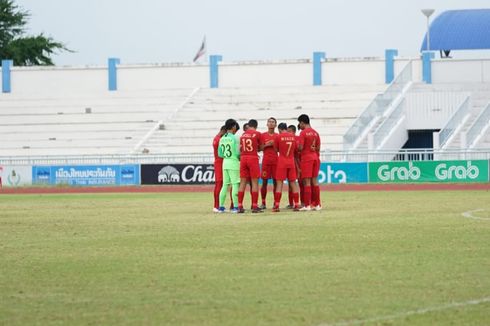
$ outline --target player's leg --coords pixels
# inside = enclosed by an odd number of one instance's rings
[[[312,208],[316,210],[320,210],[322,209],[320,197],[320,189],[318,181],[319,167],[319,161],[314,161],[313,168],[312,181],[311,179],[312,185],[311,187],[312,191]]]
[[[262,166],[262,170],[261,174],[262,180],[261,192],[262,204],[261,209],[266,209],[266,199],[267,195],[268,179],[269,179],[271,175],[271,170],[270,172],[271,166],[268,164],[263,164]]]
[[[244,212],[243,203],[245,191],[247,183],[247,178],[240,178],[240,180],[238,192],[238,208],[240,213],[242,213]]]
[[[283,181],[278,179],[277,181],[276,179],[276,186],[274,194],[274,204],[272,210],[272,212],[279,212],[280,210],[280,203],[282,195]]]
[[[288,169],[288,173],[287,177],[291,191],[293,199],[293,209],[296,211],[300,210],[299,209],[299,191],[297,181],[297,177],[296,168],[290,168],[292,169]]]
[[[275,212],[279,212],[280,203],[282,195],[282,193],[283,183],[287,176],[287,170],[285,167],[281,166],[277,166],[276,171],[274,176],[276,179],[276,186],[274,189],[274,205],[272,211]]]
[[[240,183],[240,171],[238,170],[230,170],[230,177],[232,189],[232,196],[234,203],[238,203],[238,191]],[[235,204],[235,207],[230,211],[233,213],[238,213],[238,208]]]
[[[217,209],[218,211],[220,205],[219,201],[220,193],[221,190],[223,185],[223,181],[222,180],[220,181],[215,181],[214,192],[214,211],[217,212]]]
[[[244,196],[247,183],[247,180],[249,176],[249,173],[246,159],[242,158],[240,162],[240,180],[238,192],[238,207],[239,213],[243,213],[244,212],[243,205]]]
[[[258,179],[260,176],[260,168],[258,159],[257,159],[253,161],[250,167],[251,193],[251,197],[252,213],[256,213],[263,212],[259,209],[258,204],[258,198],[259,196],[258,191],[259,187],[258,183]]]
[[[302,162],[301,165],[301,171],[303,179],[304,189],[304,206],[302,209],[303,211],[307,211],[311,210],[311,197],[312,193],[311,188],[311,182],[313,171],[313,161],[308,161],[306,162]]]
[[[290,182],[288,184],[288,204],[287,209],[292,209],[293,207],[293,195],[292,186]]]
[[[223,175],[222,164],[215,163],[214,165],[215,169],[215,176],[214,197],[214,207],[213,212],[217,212],[219,208],[219,202],[220,192],[222,188],[223,184]]]
[[[224,169],[223,172],[223,184],[222,188],[220,192],[219,208],[219,212],[224,212],[225,210],[225,204],[227,195],[231,182],[229,172],[231,170]]]

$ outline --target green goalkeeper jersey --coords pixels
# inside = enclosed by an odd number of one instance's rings
[[[221,137],[218,148],[218,156],[223,158],[223,169],[238,170],[240,169],[240,154],[239,141],[236,136],[232,133],[227,133]]]

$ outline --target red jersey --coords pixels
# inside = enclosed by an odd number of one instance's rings
[[[288,166],[295,167],[294,157],[296,150],[296,137],[290,133],[284,132],[286,133],[281,133],[275,137],[274,147],[279,153],[278,162],[278,166]]]
[[[255,130],[254,130],[248,129],[250,130],[245,131],[241,137],[240,140],[240,148],[241,156],[249,156],[258,157],[258,153],[259,147],[261,143],[261,133]]]
[[[301,161],[303,162],[317,160],[319,159],[319,154],[317,149],[321,143],[319,134],[315,130],[311,128],[307,128],[302,130],[299,137],[299,142],[302,146],[301,155]]]
[[[263,152],[264,152],[262,164],[273,164],[271,165],[277,164],[277,153],[273,146],[269,146],[264,148]],[[275,137],[279,134],[275,133],[271,135],[267,132],[265,132],[261,134],[261,144],[266,144],[267,142],[272,140],[274,145],[274,143]]]
[[[218,154],[218,148],[221,137],[219,134],[214,137],[213,142],[214,157],[215,161],[223,161],[223,158],[219,157]]]

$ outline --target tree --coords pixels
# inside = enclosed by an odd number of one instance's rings
[[[35,36],[25,36],[25,27],[28,21],[29,13],[20,9],[17,5],[15,5],[13,0],[0,0],[0,59],[10,59],[14,61],[14,65],[21,66],[44,65],[53,65],[51,55],[58,51],[67,51],[71,52],[64,44],[42,34]]]

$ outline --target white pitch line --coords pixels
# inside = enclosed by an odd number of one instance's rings
[[[464,212],[462,214],[463,217],[472,219],[481,220],[490,220],[490,218],[478,217],[473,215],[473,213],[484,211],[486,210],[484,209],[475,209],[477,210],[472,210]]]
[[[375,317],[366,319],[361,319],[346,321],[339,322],[330,324],[320,324],[320,326],[344,326],[359,325],[367,323],[372,323],[381,321],[392,320],[401,318],[405,318],[409,316],[416,315],[420,315],[428,313],[472,305],[478,305],[484,303],[490,302],[490,297],[485,297],[483,298],[470,300],[462,302],[453,303],[440,306],[431,307],[427,308],[423,308],[404,312],[396,314]]]

